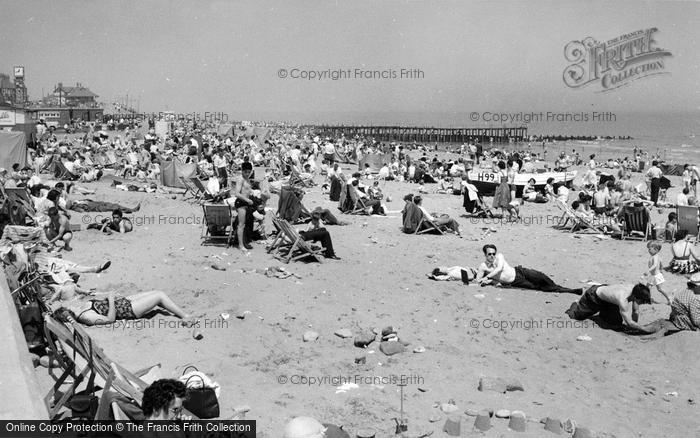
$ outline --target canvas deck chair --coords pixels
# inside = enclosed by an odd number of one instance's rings
[[[433,232],[436,232],[441,235],[445,235],[444,234],[442,227],[436,224],[434,220],[430,220],[421,209],[421,218],[416,228],[415,234],[421,234]]]
[[[649,215],[649,211],[642,205],[638,206],[628,205],[623,208],[622,217],[623,215],[622,240],[629,239],[639,239],[645,241],[651,237],[651,221]]]
[[[312,257],[320,263],[323,263],[322,254],[325,250],[325,248],[314,247],[308,242],[304,240],[288,221],[282,219],[273,219],[273,223],[278,230],[278,235],[276,238],[276,248],[280,250],[280,258],[286,263],[308,257]]]
[[[55,355],[64,370],[64,374],[56,383],[45,399],[51,418],[55,417],[58,412],[70,398],[78,386],[88,373],[95,372],[96,390],[102,390],[102,396],[99,400],[96,419],[106,419],[108,410],[111,406],[107,406],[106,402],[112,398],[106,396],[109,391],[116,392],[124,398],[131,400],[140,407],[142,402],[143,392],[150,383],[141,378],[160,367],[160,363],[133,373],[110,358],[98,344],[92,339],[84,328],[78,324],[62,324],[47,314],[45,318],[46,333],[54,352],[62,352]],[[65,382],[65,375],[74,376],[74,381],[66,392],[61,392],[61,396],[55,404],[49,405],[50,399],[55,398],[61,385]]]
[[[339,208],[343,213],[357,215],[369,215],[367,208],[353,185],[345,183],[342,189]]]
[[[555,228],[566,229],[572,231],[578,222],[579,218],[575,214],[565,203],[557,198],[554,199],[554,204],[562,213],[562,214]],[[571,221],[571,226],[567,227],[567,226]]]
[[[226,240],[227,247],[231,245],[235,228],[234,222],[235,218],[228,204],[203,204],[203,212],[204,218],[201,238],[203,245],[212,241],[217,241]],[[222,229],[222,235],[213,235],[212,230],[213,226]]]
[[[0,190],[7,205],[10,220],[13,225],[19,225],[23,226],[34,223],[33,219],[36,215],[36,212],[28,191],[25,187],[7,188],[0,187]]]
[[[195,202],[201,202],[203,199],[206,192],[198,189],[193,183],[186,178],[182,177],[178,177],[186,189],[183,195],[185,195],[186,199],[191,199]],[[187,195],[189,192],[189,198]]]
[[[678,232],[682,232],[687,235],[691,235],[695,236],[695,243],[698,243],[698,236],[700,233],[700,209],[696,206],[677,206],[678,228]]]
[[[195,177],[190,178],[190,180],[192,183],[200,192],[205,193],[206,193],[206,189],[200,179]]]
[[[54,162],[54,177],[59,180],[68,180],[73,181],[78,179],[80,177],[68,171],[61,159],[55,159]]]

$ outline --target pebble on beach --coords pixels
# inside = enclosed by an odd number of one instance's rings
[[[303,334],[303,341],[306,342],[310,342],[314,341],[318,339],[319,335],[317,332],[313,331],[308,331]]]
[[[339,337],[345,339],[345,338],[349,338],[353,336],[352,331],[349,329],[340,329],[336,331],[335,332],[334,334]]]

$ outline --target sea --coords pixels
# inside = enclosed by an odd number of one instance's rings
[[[604,113],[580,112],[553,113],[555,117],[548,119],[546,111],[541,118],[539,110],[531,112],[530,123],[486,122],[481,120],[485,114],[480,112],[477,123],[470,120],[471,113],[441,112],[357,112],[305,114],[286,119],[281,113],[282,120],[305,123],[341,125],[441,127],[452,128],[462,127],[474,128],[527,126],[529,136],[594,136],[593,140],[561,141],[545,144],[548,158],[561,151],[569,153],[575,148],[584,158],[595,153],[598,159],[633,157],[634,147],[640,148],[652,155],[658,155],[666,162],[675,164],[692,163],[700,164],[700,110],[692,112],[608,112]],[[534,152],[538,152],[537,147],[542,148],[541,142],[532,141],[530,147]],[[529,113],[521,112],[520,120],[526,120]],[[512,113],[515,119],[520,113]],[[623,140],[618,137],[632,137]],[[523,145],[512,145],[519,148]],[[615,139],[605,139],[609,136]]]

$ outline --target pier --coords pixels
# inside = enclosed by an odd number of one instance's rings
[[[422,143],[436,142],[441,143],[464,143],[469,141],[483,143],[504,143],[528,140],[527,127],[505,128],[446,128],[424,127],[380,126],[334,126],[322,125],[317,127],[323,134],[335,138],[343,135],[348,138],[358,136],[371,137],[379,141],[415,142]]]

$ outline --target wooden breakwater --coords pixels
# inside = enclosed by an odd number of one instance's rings
[[[337,138],[343,135],[347,138],[358,136],[373,138],[378,141],[391,141],[427,143],[431,142],[446,143],[463,143],[467,142],[490,143],[500,143],[524,141],[528,139],[527,127],[507,128],[446,128],[424,127],[386,126],[368,126],[322,125],[315,128],[328,137]]]

